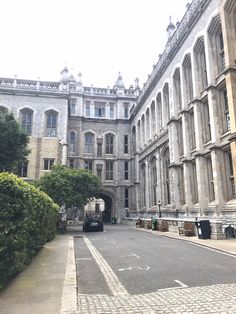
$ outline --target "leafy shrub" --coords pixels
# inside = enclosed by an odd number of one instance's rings
[[[0,288],[4,286],[9,279],[20,272],[44,243],[50,240],[55,236],[56,230],[56,224],[58,213],[58,207],[49,196],[32,185],[27,183],[18,177],[10,173],[5,172],[0,174]]]

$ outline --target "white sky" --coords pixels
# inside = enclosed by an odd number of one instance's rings
[[[73,70],[73,74],[82,73],[82,81],[85,86],[93,85],[99,87],[113,87],[120,70],[125,86],[134,85],[134,79],[139,76],[141,88],[151,71],[153,66],[158,60],[158,56],[163,50],[167,40],[166,30],[170,14],[174,24],[182,19],[186,9],[187,0],[44,0],[0,0],[0,27],[1,31],[0,40],[0,77],[14,77],[16,74],[18,78],[30,79],[53,80],[58,81],[61,69],[66,65]]]

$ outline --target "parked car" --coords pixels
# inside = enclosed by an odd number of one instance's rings
[[[83,223],[83,232],[94,231],[103,231],[104,227],[103,228],[103,223],[101,217],[101,215],[97,214],[93,214],[95,215],[90,215],[86,217]]]

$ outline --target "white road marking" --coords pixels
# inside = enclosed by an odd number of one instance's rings
[[[119,246],[115,247],[110,246],[108,247],[102,247],[98,248],[101,250],[105,250],[110,249],[108,250],[115,249],[119,249],[120,247]]]
[[[108,238],[104,236],[105,237],[101,237],[95,238],[96,237],[92,238],[91,239],[91,240],[96,241],[100,240],[104,240]]]
[[[189,286],[187,285],[182,282],[178,280],[173,280],[182,287],[186,288],[187,287]]]
[[[130,270],[128,271],[137,270],[146,270],[146,271],[150,270],[150,266],[144,265],[138,266],[134,265],[136,266],[130,266],[126,268],[121,268],[117,270],[120,271],[125,271]]]
[[[124,255],[120,256],[121,258],[124,257],[135,257],[139,259],[141,258],[137,255],[138,254],[132,253],[128,255]]]
[[[76,258],[76,261],[83,261],[92,260],[92,258]]]
[[[127,290],[125,288],[121,283],[116,275],[106,261],[102,256],[97,250],[88,238],[85,235],[84,239],[85,243],[99,267],[104,276],[105,279],[110,289],[114,296],[128,296],[129,294]]]

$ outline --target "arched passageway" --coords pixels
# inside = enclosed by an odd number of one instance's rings
[[[104,223],[110,223],[114,214],[114,209],[113,202],[112,198],[108,195],[104,193],[100,193],[98,197],[104,200],[104,211],[102,213],[102,219]]]

